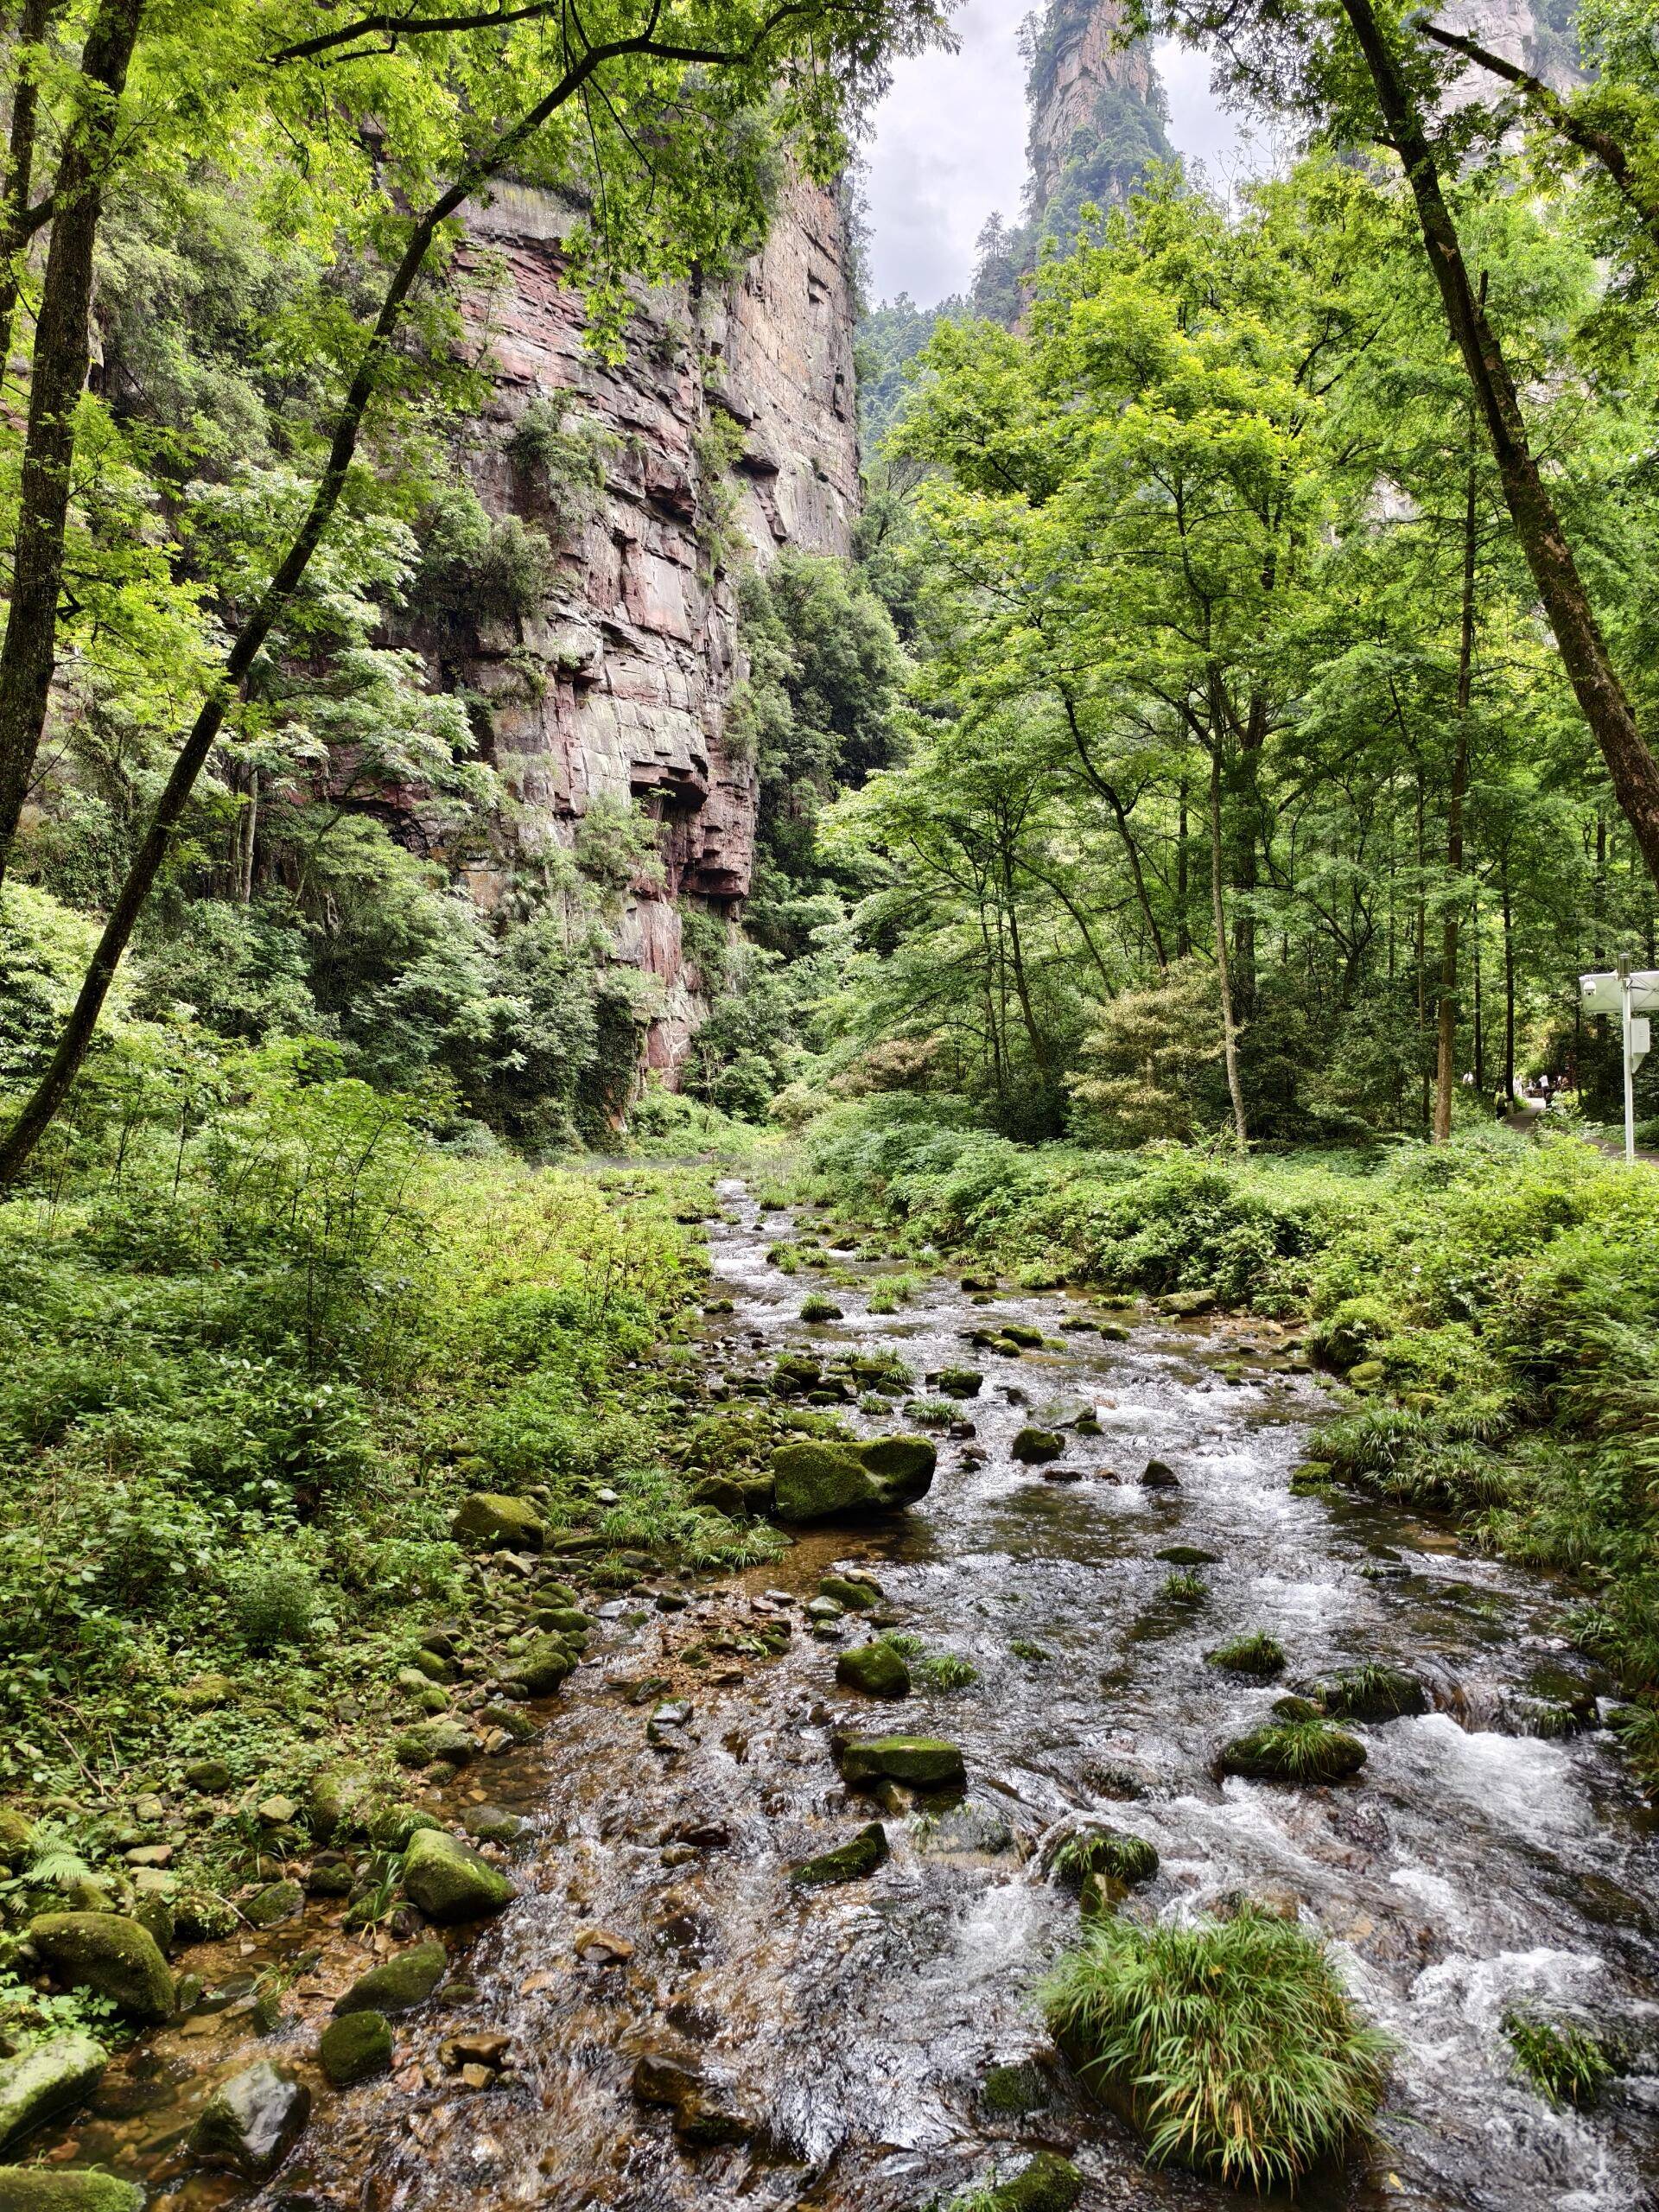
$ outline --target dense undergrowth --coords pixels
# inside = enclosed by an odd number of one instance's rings
[[[354,1758],[396,1784],[390,1739],[444,1700],[416,1668],[422,1634],[449,1621],[466,1649],[494,1648],[513,1635],[483,1567],[450,1534],[460,1498],[478,1488],[528,1497],[553,1541],[581,1531],[585,1579],[625,1585],[666,1554],[677,1567],[721,1564],[769,1540],[693,1506],[671,1447],[700,1361],[685,1336],[706,1268],[696,1224],[713,1202],[707,1173],[695,1169],[560,1171],[445,1154],[424,1132],[419,1106],[335,1076],[307,1082],[289,1056],[216,1062],[210,1110],[80,1128],[42,1185],[0,1210],[0,1790],[39,1819],[41,1845],[92,1872],[157,1839],[133,1829],[133,1796],[200,1761],[224,1768],[173,1863],[218,1882],[257,1867],[257,1800],[296,1797],[322,1764]]]
[[[849,1214],[879,1217],[909,1249],[944,1251],[1037,1281],[1070,1278],[1154,1295],[1208,1290],[1227,1306],[1312,1317],[1315,1350],[1356,1393],[1350,1408],[1319,1433],[1318,1466],[1395,1499],[1458,1516],[1475,1541],[1534,1567],[1565,1571],[1577,1588],[1571,1627],[1582,1647],[1614,1667],[1634,1700],[1620,1717],[1631,1756],[1649,1782],[1659,1781],[1659,1174],[1609,1160],[1566,1127],[1527,1137],[1503,1128],[1468,1130],[1449,1145],[1249,1158],[1166,1144],[1120,1154],[1014,1144],[936,1102],[891,1096],[835,1111],[814,1127],[806,1172],[812,1188]]]

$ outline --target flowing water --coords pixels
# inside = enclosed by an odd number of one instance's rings
[[[886,1318],[843,1289],[844,1321],[808,1329],[798,1316],[813,1277],[780,1274],[765,1251],[789,1226],[730,1185],[711,1242],[717,1286],[734,1305],[710,1349],[716,1371],[763,1376],[784,1347],[893,1349],[920,1373],[969,1359],[986,1376],[921,1505],[882,1528],[807,1534],[782,1561],[667,1611],[615,1607],[537,1749],[490,1774],[491,1796],[532,1815],[514,1864],[523,1894],[484,1934],[435,2004],[402,2024],[394,2075],[326,2101],[267,2202],[429,2212],[474,2206],[922,2209],[1046,2142],[1076,2158],[1096,2205],[1217,2206],[1237,2200],[1187,2177],[1147,2174],[1125,2130],[1071,2094],[1030,1998],[1034,1977],[1077,1927],[1076,1897],[1042,1878],[1041,1840],[1082,1812],[1150,1839],[1162,1864],[1135,1908],[1179,1916],[1249,1893],[1324,1931],[1356,1996],[1402,2046],[1381,2154],[1303,2202],[1491,2212],[1608,2212],[1650,2203],[1659,2165],[1659,1965],[1653,1903],[1659,1845],[1603,1732],[1553,1739],[1516,1732],[1529,1679],[1541,1663],[1567,1664],[1554,1594],[1385,1507],[1293,1495],[1288,1481],[1323,1400],[1266,1326],[1136,1319],[1127,1343],[1058,1330],[1079,1309],[1058,1294],[1007,1296],[987,1308],[943,1281]],[[143,2120],[82,2126],[78,2150],[149,2174],[168,2202],[200,2203],[228,2185],[180,2177],[168,2162],[206,2082],[258,2053],[306,2063],[329,1999],[359,1966],[335,1936],[296,1986],[286,2028],[201,2044],[175,2030],[147,2047],[130,2088]],[[1430,1686],[1433,1711],[1360,1730],[1370,1758],[1357,1783],[1306,1789],[1211,1778],[1217,1744],[1259,1720],[1286,1686],[1363,1657],[1408,1667]],[[964,1748],[969,1789],[952,1808],[883,1808],[893,1857],[868,1882],[801,1892],[791,1866],[847,1838],[878,1809],[840,1785],[829,1737],[848,1724],[946,1734]],[[835,1688],[836,1643],[804,1633],[800,1605],[836,1561],[871,1570],[899,1625],[978,1669],[970,1687],[878,1708]],[[1594,2113],[1553,2110],[1511,2075],[1499,2020],[1514,2003],[1585,2007],[1631,2042],[1637,2069]],[[757,2143],[689,2152],[630,2089],[635,2059],[667,2044],[688,2050],[761,2129]],[[1015,1430],[1059,1400],[1094,1406],[1103,1433],[1069,1440],[1063,1482],[1013,1462]],[[496,2088],[469,2093],[437,2061],[442,2038],[476,2027],[512,2033],[512,2060]],[[1207,1647],[1255,1628],[1276,1634],[1291,1656],[1285,1682],[1255,1688],[1204,1663]],[[1046,2069],[1048,2104],[1019,2120],[988,2113],[979,2091],[988,2067],[1033,2057]],[[1172,1543],[1211,1551],[1207,1604],[1185,1612],[1160,1599]],[[1056,1346],[1014,1358],[965,1351],[966,1329],[1017,1318]],[[780,1656],[744,1651],[747,1630],[785,1618],[797,1626]],[[646,1740],[659,1695],[689,1702],[689,1719]],[[1153,1455],[1177,1471],[1179,1488],[1150,1491],[1135,1479]],[[467,1774],[437,1802],[453,1814],[476,1784]]]

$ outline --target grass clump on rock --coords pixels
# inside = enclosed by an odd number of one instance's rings
[[[1208,1663],[1228,1671],[1266,1680],[1281,1672],[1287,1662],[1283,1648],[1273,1636],[1259,1631],[1234,1639],[1206,1653]]]
[[[1320,1943],[1292,1924],[1246,1910],[1223,1923],[1147,1927],[1114,1917],[1091,1922],[1080,1943],[1048,1974],[1039,1993],[1050,2026],[1087,2086],[1126,2115],[1145,2139],[1152,2164],[1173,2164],[1255,2190],[1293,2185],[1318,2163],[1370,2134],[1385,2084],[1390,2046],[1351,2004]]]
[[[1227,1743],[1217,1756],[1217,1766],[1220,1774],[1292,1783],[1329,1783],[1355,1775],[1366,1762],[1365,1747],[1351,1734],[1316,1716],[1283,1718]]]
[[[1516,2070],[1553,2104],[1586,2107],[1594,2103],[1605,2086],[1620,2069],[1592,2029],[1570,2019],[1548,2018],[1513,2006],[1503,2015],[1503,2028],[1513,2055]]]

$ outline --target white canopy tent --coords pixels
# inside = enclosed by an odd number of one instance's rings
[[[1622,1020],[1625,1160],[1635,1160],[1634,1071],[1650,1048],[1650,1015],[1659,1009],[1659,970],[1634,970],[1624,961],[1615,970],[1580,976],[1582,1011],[1592,1014],[1619,1014]]]

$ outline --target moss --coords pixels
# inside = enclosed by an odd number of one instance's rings
[[[884,1827],[879,1822],[871,1822],[844,1845],[796,1866],[790,1878],[804,1887],[833,1885],[868,1878],[889,1857],[889,1849]]]
[[[1287,1662],[1285,1651],[1276,1639],[1264,1632],[1259,1631],[1233,1639],[1205,1654],[1207,1663],[1224,1670],[1265,1680],[1282,1672]]]
[[[447,1969],[448,1955],[442,1942],[434,1940],[402,1950],[366,1972],[336,2001],[334,2009],[338,2016],[365,2009],[396,2016],[412,2010],[433,1993]]]
[[[73,1986],[89,1987],[116,2003],[130,2018],[141,2022],[161,2022],[171,2016],[175,2000],[173,1977],[161,1952],[149,1931],[134,1920],[113,1913],[92,1911],[50,1914],[32,1921],[29,1932],[32,1942],[60,1978]]]
[[[469,1847],[442,1830],[423,1830],[413,1836],[404,1859],[403,1888],[428,1919],[442,1925],[473,1920],[498,1912],[518,1894],[514,1884]]]
[[[392,2059],[392,2037],[389,2021],[384,2013],[370,2009],[354,2009],[334,2018],[323,2031],[318,2044],[318,2061],[329,2082],[337,2088],[346,2087],[390,2070]]]
[[[1292,1783],[1325,1783],[1355,1776],[1366,1764],[1366,1750],[1357,1738],[1320,1718],[1280,1720],[1228,1742],[1217,1755],[1217,1766],[1220,1774]]]

